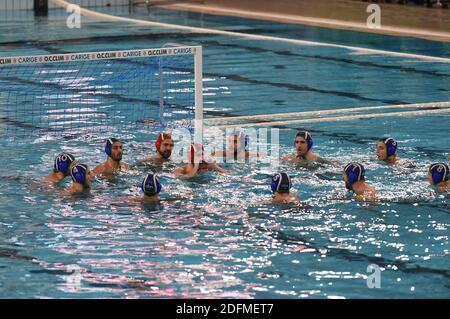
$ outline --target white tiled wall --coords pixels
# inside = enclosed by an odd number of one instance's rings
[[[102,6],[110,5],[115,6],[128,5],[130,0],[66,0],[71,3],[77,4],[83,7]],[[32,0],[0,0],[0,11],[5,10],[28,10],[33,9],[33,5],[34,1]],[[48,5],[49,9],[53,8],[57,8],[58,6],[54,4],[51,0],[48,0]]]

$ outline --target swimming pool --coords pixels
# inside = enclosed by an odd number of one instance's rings
[[[330,194],[345,193],[339,168],[328,167],[310,170],[285,164],[278,168],[292,174],[295,191],[311,206],[306,208],[249,205],[271,197],[269,183],[274,168],[264,163],[224,165],[229,171],[227,175],[210,174],[191,181],[179,181],[171,174],[176,165],[168,165],[158,171],[164,187],[163,197],[197,195],[193,199],[168,203],[152,209],[112,202],[123,196],[140,193],[138,185],[148,168],[139,166],[111,181],[97,181],[88,198],[62,198],[56,193],[37,190],[30,182],[41,178],[50,171],[54,155],[61,151],[70,151],[81,161],[93,166],[106,158],[102,150],[103,137],[63,139],[22,144],[2,144],[0,172],[0,298],[7,298],[381,298],[450,298],[448,226],[449,228],[449,197],[427,195],[429,188],[424,178],[429,163],[446,161],[450,145],[449,116],[440,114],[411,117],[390,117],[294,125],[279,125],[281,154],[292,152],[294,134],[300,127],[313,133],[316,151],[326,158],[339,160],[343,165],[351,160],[361,160],[366,165],[368,180],[392,202],[375,205],[329,200]],[[384,55],[375,55],[329,46],[296,45],[204,34],[195,34],[106,22],[89,21],[79,30],[66,29],[64,10],[52,10],[48,19],[17,14],[0,23],[0,56],[98,51],[160,47],[168,42],[203,46],[204,104],[206,119],[218,113],[229,116],[320,110],[366,106],[450,101],[449,86],[450,64]],[[430,41],[353,32],[154,9],[151,18],[156,20],[353,46],[449,57],[450,44]],[[421,166],[410,169],[388,167],[374,160],[375,141],[385,135],[395,136],[399,142],[400,156],[416,161]],[[151,153],[155,134],[128,131],[120,133],[125,145],[124,161],[132,164]],[[368,288],[366,281],[370,264],[381,266],[381,288]],[[146,18],[147,12],[138,10],[133,17]]]

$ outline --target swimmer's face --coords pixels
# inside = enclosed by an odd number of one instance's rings
[[[295,140],[295,145],[298,155],[302,155],[301,156],[305,155],[308,151],[308,145],[306,139],[302,137],[298,136]]]
[[[386,146],[383,142],[379,142],[377,143],[376,152],[378,160],[385,160],[387,157],[387,150]]]
[[[349,182],[348,177],[345,173],[343,173],[342,178],[345,183],[346,188],[349,190],[353,190],[352,186]]]
[[[172,139],[167,139],[163,141],[162,141],[161,145],[158,151],[161,156],[166,159],[170,158],[171,155],[174,147],[174,143]]]
[[[111,154],[111,158],[115,161],[120,161],[122,160],[123,152],[123,146],[121,142],[116,142],[112,145]]]

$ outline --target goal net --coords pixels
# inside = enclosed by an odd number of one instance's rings
[[[202,105],[202,47],[195,47],[171,47],[151,49],[27,56],[0,57],[0,130],[2,138],[51,138],[62,136],[95,135],[106,132],[120,133],[143,129],[158,130],[183,127],[188,128],[196,140],[201,139]]]

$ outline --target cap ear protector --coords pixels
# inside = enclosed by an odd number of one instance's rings
[[[105,147],[105,153],[110,157],[111,157],[112,151],[112,145],[116,142],[121,142],[117,139],[113,138],[110,138],[106,140]]]
[[[296,135],[296,137],[300,137],[304,138],[307,142],[308,152],[313,146],[313,141],[312,137],[310,133],[306,131],[299,131]]]
[[[292,183],[290,178],[288,174],[284,173],[277,173],[279,174],[275,174],[272,178],[271,184],[271,188],[273,192],[288,193],[289,191],[292,187]]]
[[[347,177],[350,184],[352,184],[356,182],[364,179],[365,170],[363,166],[361,164],[354,162],[347,164],[344,169],[344,171]]]
[[[87,181],[87,172],[88,168],[87,165],[82,164],[78,164],[74,166],[73,166],[71,170],[71,175],[73,182],[79,183],[80,184],[85,185]]]
[[[170,134],[166,133],[160,133],[155,143],[155,146],[157,150],[159,150],[161,146],[161,144],[164,140],[168,139],[172,139],[172,136]]]
[[[430,166],[429,171],[432,175],[432,179],[434,184],[438,184],[445,181],[449,180],[449,175],[450,169],[448,165],[444,163],[435,163]]]
[[[396,154],[397,150],[397,143],[394,139],[389,137],[390,138],[384,138],[379,141],[383,142],[386,146],[387,152],[387,157],[391,156]]]
[[[58,155],[57,156],[54,161],[54,172],[61,172],[66,176],[70,173],[69,170],[70,166],[75,160],[75,159],[71,154],[63,152]]]
[[[193,163],[194,163],[195,156],[196,152],[199,152],[201,147],[202,154],[204,153],[204,149],[203,145],[195,143],[192,143],[189,148],[188,157],[190,162]]]
[[[158,177],[156,175],[149,173],[144,179],[141,184],[141,188],[145,195],[152,196],[160,193],[162,186],[160,182]]]

